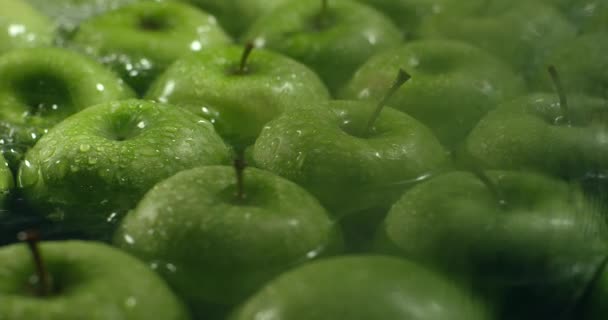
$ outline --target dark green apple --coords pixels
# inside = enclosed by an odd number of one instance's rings
[[[96,57],[103,63],[109,66],[118,73],[142,96],[152,81],[167,67],[175,60],[188,52],[206,50],[212,46],[229,44],[232,40],[224,33],[214,17],[189,5],[173,1],[161,2],[151,2],[143,1],[104,14],[86,21],[80,25],[72,40],[72,44],[81,50]]]
[[[281,4],[286,3],[293,0],[185,0],[215,15],[218,19],[221,25],[234,36],[240,35],[254,22],[261,16],[269,12]]]
[[[389,105],[410,115],[430,128],[446,148],[452,149],[459,145],[483,115],[503,101],[520,94],[523,90],[522,80],[512,72],[510,68],[498,59],[482,50],[461,42],[436,40],[412,42],[376,55],[369,60],[358,70],[340,96],[352,99],[375,100],[382,96],[394,77],[394,70],[400,67],[406,68],[413,78],[408,85],[400,89],[390,101]]]
[[[181,172],[158,184],[146,194],[135,210],[127,215],[115,235],[114,242],[117,246],[138,257],[162,274],[178,295],[182,297],[201,318],[215,305],[230,306],[241,301],[270,279],[291,267],[337,250],[341,243],[338,230],[323,207],[311,195],[295,184],[266,171],[250,168],[240,171],[240,180],[234,168],[224,166],[207,166]]]
[[[113,319],[136,320],[160,319],[171,320],[186,320],[190,318],[182,303],[177,299],[166,284],[143,263],[119,250],[100,243],[76,241],[46,242],[40,245],[38,250],[45,267],[45,278],[35,271],[33,259],[23,243],[0,248],[0,319],[20,320],[39,319],[54,320],[79,319],[102,320]],[[48,291],[35,290],[42,278],[47,280]]]
[[[133,92],[119,77],[89,58],[64,49],[52,48],[34,48],[15,50],[0,56],[0,145],[11,166],[16,168],[24,153],[31,146],[54,125],[70,115],[95,104],[133,97]]]
[[[499,294],[504,305],[504,312],[512,314],[524,304],[524,313],[542,315],[541,319],[548,319],[567,308],[581,298],[582,289],[592,277],[595,269],[608,248],[606,225],[596,206],[585,198],[578,186],[534,173],[519,171],[490,171],[485,173],[453,172],[438,176],[413,187],[392,207],[379,231],[378,246],[382,252],[388,252],[415,260],[450,273],[457,277],[470,278],[483,295]]]
[[[327,90],[316,74],[303,65],[291,59],[264,49],[256,49],[251,52],[253,46],[249,45],[244,49],[236,46],[219,47],[192,54],[177,61],[154,83],[147,95],[148,98],[177,105],[210,120],[222,137],[236,148],[240,150],[254,143],[264,125],[284,112],[301,104],[312,104],[327,100],[329,96]]]
[[[384,15],[369,7],[352,1],[340,0],[330,0],[326,1],[293,1],[277,8],[267,15],[259,19],[251,27],[242,39],[248,40],[255,39],[255,42],[270,49],[275,50],[302,62],[318,73],[332,93],[336,93],[352,75],[358,67],[366,61],[373,54],[397,45],[401,42],[402,36],[399,30]]]
[[[263,130],[254,147],[253,156],[255,165],[298,183],[318,198],[322,204],[338,217],[373,208],[386,208],[402,194],[404,190],[419,180],[442,169],[449,161],[447,152],[427,127],[405,114],[390,108],[385,108],[370,128],[369,121],[376,109],[374,104],[355,101],[331,101],[310,107],[305,107],[288,112],[268,124]]]
[[[53,128],[27,153],[18,173],[18,186],[29,204],[40,214],[63,225],[67,230],[93,236],[104,237],[124,213],[135,206],[145,192],[158,182],[182,170],[198,166],[228,163],[231,156],[229,149],[215,132],[211,123],[177,107],[138,100],[127,100],[97,105],[86,109],[68,118]]]
[[[51,45],[54,35],[54,27],[48,19],[23,0],[2,0],[2,9],[0,12],[0,54],[4,53],[12,49],[45,46]]]
[[[519,73],[530,76],[532,71],[545,66],[547,56],[555,50],[563,47],[575,38],[576,28],[556,9],[551,6],[532,1],[500,1],[472,0],[466,2],[472,9],[469,15],[452,13],[450,6],[461,6],[460,2],[453,1],[451,5],[446,6],[445,10],[424,21],[419,30],[420,38],[448,39],[465,41],[484,49],[501,58],[511,66]]]
[[[574,94],[585,94],[606,99],[608,96],[608,57],[606,53],[608,50],[608,30],[605,32],[599,32],[582,35],[562,46],[551,54],[547,59],[547,64],[555,65],[559,70],[565,90]],[[533,88],[545,91],[550,91],[553,87],[551,80],[546,74],[545,68],[537,68],[533,79],[530,86]]]
[[[439,275],[409,261],[395,258],[380,256],[365,255],[338,257],[308,264],[285,273],[269,283],[240,307],[230,319],[237,320],[261,319],[268,320],[311,320],[362,319],[407,320],[470,320],[491,319],[488,312],[472,295]]]
[[[466,160],[482,167],[494,169],[535,170],[567,178],[581,178],[588,174],[605,173],[608,168],[608,129],[607,125],[608,105],[604,99],[576,96],[571,96],[566,115],[557,95],[540,93],[525,96],[503,104],[483,118],[470,134],[465,143],[465,153],[470,158]]]
[[[605,301],[608,297],[608,270],[606,269],[608,258],[604,258],[603,262],[596,271],[594,281],[589,284],[587,288],[587,295],[585,300],[581,302],[580,306],[581,308],[578,317],[584,320],[602,320],[608,311]]]
[[[60,44],[65,44],[65,40],[70,37],[77,28],[79,24],[88,19],[104,13],[141,0],[54,0],[50,1],[46,0],[20,0],[28,3],[48,17],[58,29],[59,37],[56,41]]]

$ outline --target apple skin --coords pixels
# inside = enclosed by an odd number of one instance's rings
[[[555,66],[559,72],[564,88],[568,94],[585,94],[598,97],[605,99],[608,95],[608,57],[606,53],[608,49],[608,30],[604,32],[591,33],[582,35],[569,42],[567,46],[563,46],[547,58],[547,64],[551,64]],[[537,68],[531,87],[538,90],[553,92],[553,84],[550,77],[548,76],[545,68]]]
[[[210,305],[232,305],[241,301],[267,281],[289,268],[312,259],[338,251],[341,245],[339,230],[318,201],[299,186],[268,172],[248,167],[244,172],[245,199],[236,198],[236,185],[235,169],[227,166],[207,166],[181,172],[158,184],[146,194],[135,210],[126,216],[114,237],[114,244],[144,261],[159,272],[198,315],[206,314]]]
[[[528,95],[503,104],[483,118],[473,130],[466,141],[463,161],[490,169],[534,170],[561,177],[578,179],[590,173],[601,173],[606,171],[608,162],[608,144],[604,138],[608,133],[608,129],[605,124],[608,111],[605,99],[574,95],[569,98],[571,126],[566,126],[557,94],[537,93]]]
[[[143,95],[153,80],[169,66],[172,62],[188,52],[206,50],[210,47],[225,45],[233,42],[230,38],[221,28],[214,17],[187,4],[172,1],[162,2],[149,2],[145,1],[129,5],[93,18],[81,23],[70,44],[84,52],[92,55],[118,73],[137,91],[139,95]]]
[[[353,1],[337,0],[329,0],[326,18],[327,23],[319,27],[318,19],[321,8],[321,1],[293,1],[277,8],[254,23],[242,39],[246,41],[253,39],[267,48],[280,52],[305,64],[315,71],[323,80],[332,94],[336,93],[352,75],[359,66],[375,53],[400,44],[402,40],[402,35],[396,26],[386,17],[372,8]]]
[[[264,128],[254,147],[253,158],[256,166],[275,173],[299,184],[316,196],[325,207],[336,216],[342,216],[370,208],[387,207],[402,194],[404,190],[423,177],[442,169],[449,164],[448,154],[427,127],[407,115],[386,107],[379,116],[370,135],[360,135],[376,106],[370,103],[355,101],[330,101],[323,104],[295,109],[271,122]]]
[[[423,40],[412,42],[376,55],[366,62],[355,74],[341,94],[344,98],[378,101],[384,94],[394,80],[395,70],[402,66],[413,78],[389,100],[388,105],[406,113],[429,127],[447,149],[453,149],[458,146],[483,115],[503,101],[521,94],[524,90],[523,80],[514,74],[508,66],[493,56],[479,49],[462,42],[442,40]]]
[[[49,273],[60,290],[47,297],[39,297],[29,290],[34,264],[30,253],[25,244],[16,244],[0,248],[0,319],[22,320],[33,319],[57,320],[74,319],[105,320],[110,319],[138,320],[151,319],[186,320],[190,318],[184,306],[175,296],[164,282],[141,262],[117,249],[100,243],[77,241],[59,241],[40,243],[40,250]]]
[[[68,116],[90,106],[104,102],[131,98],[135,93],[117,76],[90,58],[65,49],[53,48],[30,48],[14,50],[0,57],[0,145],[12,168],[16,169],[23,156],[23,153],[53,126]]]
[[[46,46],[50,46],[53,40],[54,34],[54,27],[50,21],[39,12],[22,0],[2,0],[2,10],[0,13],[0,39],[0,55],[13,49]]]
[[[464,290],[439,275],[409,261],[390,257],[369,255],[360,255],[331,258],[307,264],[283,274],[269,283],[239,308],[229,320],[248,320],[264,315],[264,320],[278,320],[283,319],[296,320],[305,319],[326,320],[345,319],[424,320],[429,319],[472,320],[491,319],[487,311]]]
[[[496,1],[474,0],[467,5],[472,6],[470,14],[453,14],[450,6],[446,6],[441,13],[425,20],[420,27],[419,36],[426,39],[450,39],[468,42],[485,50],[499,57],[527,78],[531,76],[530,71],[546,66],[546,59],[553,51],[563,47],[565,43],[570,43],[575,37],[577,32],[576,27],[554,7],[533,1]],[[457,2],[453,2],[452,6],[462,6]]]
[[[535,173],[520,171],[486,171],[487,176],[492,180],[504,198],[505,205],[501,206],[499,200],[479,178],[469,172],[453,172],[435,177],[410,189],[395,203],[378,232],[377,250],[414,260],[449,273],[454,277],[469,279],[477,290],[500,301],[504,312],[511,315],[519,313],[543,315],[541,319],[549,319],[548,315],[561,312],[581,297],[582,289],[590,279],[608,248],[606,226],[597,206],[587,200],[578,186]],[[532,298],[535,304],[529,305]]]
[[[147,94],[147,98],[180,106],[211,121],[220,135],[229,143],[237,149],[243,149],[254,143],[265,124],[278,116],[285,111],[301,104],[313,104],[328,100],[329,93],[317,75],[305,66],[285,56],[263,49],[254,49],[247,62],[246,72],[242,74],[238,72],[243,48],[235,46],[216,48],[189,55],[177,61],[156,81]]]
[[[223,27],[234,36],[238,36],[245,32],[248,27],[260,17],[266,14],[278,6],[292,0],[187,0],[187,1],[216,16]]]
[[[198,166],[230,163],[231,152],[214,130],[209,122],[179,108],[173,106],[138,100],[124,100],[90,107],[68,118],[53,128],[27,153],[18,173],[18,186],[27,202],[40,214],[62,225],[69,231],[77,231],[92,237],[105,237],[124,213],[135,206],[145,192],[158,182],[182,170]]]

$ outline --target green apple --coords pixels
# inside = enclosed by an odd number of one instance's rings
[[[550,53],[570,42],[576,36],[576,28],[556,9],[551,6],[532,1],[498,1],[474,0],[469,5],[475,3],[477,8],[469,15],[453,15],[448,5],[443,12],[425,20],[420,29],[420,38],[449,39],[466,41],[488,51],[504,60],[518,72],[530,76],[530,71],[546,64],[545,60]],[[454,1],[454,5],[458,6],[461,4]]]
[[[95,104],[133,97],[133,92],[119,77],[89,58],[64,49],[54,48],[31,48],[15,50],[0,56],[0,145],[11,166],[16,168],[24,153],[31,146],[54,125],[70,115]]]
[[[443,40],[422,40],[409,43],[374,56],[359,69],[340,95],[351,99],[376,100],[383,95],[385,89],[394,78],[394,70],[400,67],[406,68],[412,75],[412,81],[405,87],[401,88],[389,102],[389,105],[410,115],[432,129],[443,145],[450,149],[456,148],[464,139],[480,118],[500,102],[520,94],[523,90],[523,80],[514,74],[509,67],[496,58],[482,50],[461,42]]]
[[[506,313],[514,313],[519,309],[518,303],[524,303],[527,312],[556,312],[550,307],[563,308],[580,298],[582,288],[591,278],[595,269],[608,248],[606,224],[597,207],[588,201],[577,186],[538,174],[521,171],[490,171],[485,173],[453,172],[438,176],[411,188],[393,205],[379,231],[378,246],[379,250],[412,259],[450,273],[457,277],[471,278],[475,287],[480,288],[484,293],[498,291],[504,300]],[[531,306],[530,296],[538,298]]]
[[[316,74],[303,65],[291,59],[264,49],[253,49],[253,45],[247,45],[245,49],[234,46],[213,48],[187,56],[175,62],[152,86],[147,94],[147,98],[180,106],[211,121],[221,136],[236,148],[240,150],[254,143],[264,125],[285,111],[301,104],[312,104],[327,100],[329,96],[326,88]]]
[[[597,31],[601,30],[608,31],[608,3],[603,0],[543,0],[541,1],[555,6],[577,26],[582,33]]]
[[[242,39],[249,40],[253,39],[258,43],[270,49],[275,50],[302,62],[318,73],[332,93],[336,93],[352,75],[358,67],[366,61],[373,54],[397,45],[401,42],[402,36],[399,30],[384,15],[369,7],[352,1],[340,0],[330,0],[326,1],[293,1],[277,8],[270,13],[256,21]]]
[[[152,81],[175,60],[186,53],[194,51],[204,51],[213,46],[229,44],[231,40],[218,25],[216,19],[212,16],[186,4],[171,1],[163,2],[151,2],[143,1],[104,14],[86,21],[80,25],[72,40],[72,44],[81,50],[96,57],[103,63],[109,66],[118,73],[142,96]]]
[[[30,4],[51,20],[58,29],[60,38],[56,39],[62,45],[77,29],[79,24],[88,19],[101,14],[140,0],[51,0],[21,0]]]
[[[253,152],[253,158],[256,166],[273,172],[297,183],[316,196],[325,207],[338,217],[369,209],[386,208],[402,194],[404,190],[419,180],[442,169],[448,162],[448,153],[427,127],[405,114],[386,107],[369,130],[369,120],[377,109],[374,104],[355,101],[330,101],[310,108],[304,107],[286,113],[267,125],[256,142]]]
[[[363,255],[332,258],[308,264],[285,273],[269,283],[240,307],[230,319],[237,320],[261,319],[268,320],[311,320],[362,319],[407,320],[468,320],[491,319],[487,310],[466,291],[439,275],[409,261],[385,256]]]
[[[184,0],[196,5],[204,10],[213,14],[217,17],[221,25],[234,36],[240,35],[254,22],[261,16],[266,14],[281,4],[286,3],[293,0]]]
[[[559,50],[555,50],[551,56],[547,58],[547,64],[555,65],[559,69],[565,89],[569,92],[577,94],[586,94],[602,98],[608,97],[608,56],[605,54],[608,49],[608,30],[605,32],[599,32],[582,35],[562,46]],[[539,90],[548,91],[552,89],[552,84],[544,68],[537,68],[532,82],[531,87]]]
[[[46,242],[34,247],[39,253],[35,258],[41,258],[45,268],[34,273],[34,262],[25,245],[17,244],[0,248],[0,319],[20,320],[33,319],[57,320],[76,319],[104,320],[111,319],[138,320],[158,319],[173,320],[186,320],[190,318],[184,306],[175,296],[164,282],[141,262],[119,250],[100,243],[77,241],[63,241],[61,242]],[[45,291],[35,290],[35,285],[39,286],[43,279],[47,279]]]
[[[493,169],[534,170],[568,178],[581,178],[587,174],[605,172],[608,167],[608,129],[606,122],[608,107],[604,99],[581,96],[571,96],[567,115],[565,115],[558,96],[554,94],[537,93],[528,95],[505,103],[484,117],[472,131],[465,144],[466,161],[471,161],[481,167]]]
[[[115,235],[114,242],[117,246],[138,257],[162,274],[178,295],[182,297],[202,319],[211,305],[232,305],[241,301],[270,279],[289,268],[317,257],[338,250],[341,243],[338,229],[318,201],[299,186],[266,171],[250,168],[235,173],[235,169],[227,166],[207,166],[181,172],[158,184],[146,194],[135,210],[127,215]]]
[[[126,100],[119,102],[105,103],[88,108],[68,118],[53,128],[27,153],[18,173],[18,186],[29,204],[40,214],[65,226],[66,230],[80,232],[86,235],[104,237],[125,212],[134,207],[146,191],[158,182],[180,171],[198,166],[228,163],[231,156],[230,150],[215,132],[211,123],[195,116],[189,112],[173,106],[137,100]]]
[[[0,53],[1,54],[13,49],[46,46],[50,46],[53,40],[54,34],[54,27],[48,19],[29,5],[23,0],[1,0],[0,23]]]

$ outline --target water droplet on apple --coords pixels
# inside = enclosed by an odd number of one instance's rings
[[[90,145],[86,144],[81,144],[79,148],[80,151],[83,152],[88,152],[90,149],[91,148]]]

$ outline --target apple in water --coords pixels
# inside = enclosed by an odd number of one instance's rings
[[[285,319],[294,320],[378,319],[389,320],[473,320],[492,319],[489,313],[484,307],[472,294],[438,274],[406,260],[376,255],[358,255],[332,258],[310,263],[285,273],[273,280],[237,309],[229,320],[248,320],[252,319],[279,320]]]
[[[605,99],[605,101],[608,97],[608,56],[605,54],[608,49],[608,29],[604,32],[600,32],[585,34],[580,36],[557,49],[547,59],[547,63],[555,66],[559,71],[561,80],[566,91],[571,94],[584,94]],[[544,91],[552,91],[553,85],[550,77],[547,76],[545,67],[535,69],[535,76],[531,85],[532,88]]]
[[[481,120],[468,137],[465,146],[465,161],[488,169],[534,170],[561,177],[579,179],[588,174],[605,173],[608,168],[608,144],[605,138],[608,134],[606,121],[608,114],[608,106],[605,99],[576,95],[569,96],[567,115],[558,96],[550,93],[535,93],[504,103]]]
[[[236,161],[236,169],[228,166],[209,166],[183,171],[158,184],[147,193],[137,207],[125,217],[114,238],[114,244],[144,261],[163,276],[181,298],[188,303],[197,317],[206,318],[241,301],[265,283],[285,270],[320,256],[331,254],[340,249],[341,241],[339,230],[318,201],[299,186],[269,172],[253,168],[243,169],[242,162]]]
[[[135,89],[139,95],[143,95],[152,81],[175,60],[186,53],[194,51],[204,51],[212,46],[223,45],[231,43],[231,39],[221,28],[214,17],[187,4],[173,1],[155,2],[144,1],[135,3],[90,19],[80,24],[71,41],[71,45],[93,56],[122,76],[125,81]]]
[[[95,238],[108,236],[114,225],[126,211],[133,208],[148,189],[160,181],[182,170],[203,165],[227,164],[232,156],[230,150],[216,133],[211,123],[195,116],[188,111],[168,105],[138,100],[125,100],[97,105],[86,109],[68,118],[53,128],[27,153],[18,173],[18,186],[26,201],[41,215],[63,226],[67,231],[76,232]]]
[[[430,128],[447,149],[455,149],[465,138],[481,117],[498,104],[524,92],[523,80],[518,76],[504,63],[487,52],[462,42],[443,40],[422,40],[412,42],[376,55],[366,62],[355,74],[341,94],[345,99],[378,100],[393,80],[395,70],[401,67],[407,69],[412,76],[411,82],[397,91],[393,97],[388,101],[388,105],[406,113]]]
[[[0,145],[12,168],[16,169],[26,150],[30,147],[44,134],[57,123],[70,115],[95,104],[134,97],[134,93],[120,78],[90,58],[65,49],[53,48],[31,48],[15,50],[0,56]]]
[[[421,38],[430,39],[448,39],[465,41],[481,48],[499,57],[510,65],[517,72],[529,77],[533,71],[546,65],[546,59],[552,52],[565,46],[570,47],[577,31],[575,26],[554,7],[535,1],[471,0],[465,4],[470,7],[470,14],[453,14],[452,6],[461,7],[461,1],[452,1],[450,5],[446,5],[443,11],[425,20],[420,27],[419,34]]]
[[[586,199],[578,186],[536,173],[521,171],[486,171],[476,170],[472,172],[451,172],[430,179],[411,188],[392,207],[378,232],[377,247],[379,251],[412,259],[449,273],[456,278],[470,279],[475,287],[486,296],[498,299],[502,304],[503,312],[513,315],[523,310],[524,314],[536,314],[543,319],[549,319],[564,311],[582,296],[583,289],[590,279],[608,248],[606,224],[596,205]],[[506,317],[513,320],[521,317]]]
[[[147,98],[180,106],[211,121],[220,135],[239,151],[254,143],[265,124],[286,111],[302,104],[312,104],[327,100],[330,96],[324,85],[315,73],[303,65],[285,56],[263,49],[254,49],[253,44],[248,44],[244,48],[235,46],[217,47],[187,56],[177,61],[156,81],[147,94]]]
[[[53,24],[43,15],[23,0],[2,0],[0,15],[0,31],[0,54],[4,53],[13,49],[46,46],[51,46],[55,32]]]
[[[278,6],[292,0],[186,0],[189,2],[216,16],[223,27],[234,36],[238,36],[245,32],[248,27],[260,17],[266,14]]]
[[[387,208],[407,188],[421,179],[440,170],[449,163],[448,154],[428,128],[409,116],[389,108],[384,108],[380,114],[376,104],[354,101],[331,101],[310,107],[304,107],[286,113],[268,124],[263,130],[254,147],[253,159],[256,166],[275,173],[299,184],[318,198],[322,204],[338,217],[373,208]]]
[[[326,84],[334,95],[352,75],[359,66],[375,53],[400,44],[402,36],[398,28],[386,17],[372,8],[353,1],[341,0],[334,0],[314,1],[292,1],[281,6],[256,21],[242,38],[246,41],[254,39],[256,43],[289,56],[305,64],[315,71]]]
[[[24,244],[16,244],[0,248],[0,319],[20,320],[41,319],[52,320],[79,319],[102,320],[114,319],[135,320],[161,319],[168,320],[190,320],[187,310],[171,291],[165,282],[143,263],[121,251],[101,243],[78,241],[63,241],[36,243],[31,231],[29,234],[19,233],[27,241],[30,249]]]

